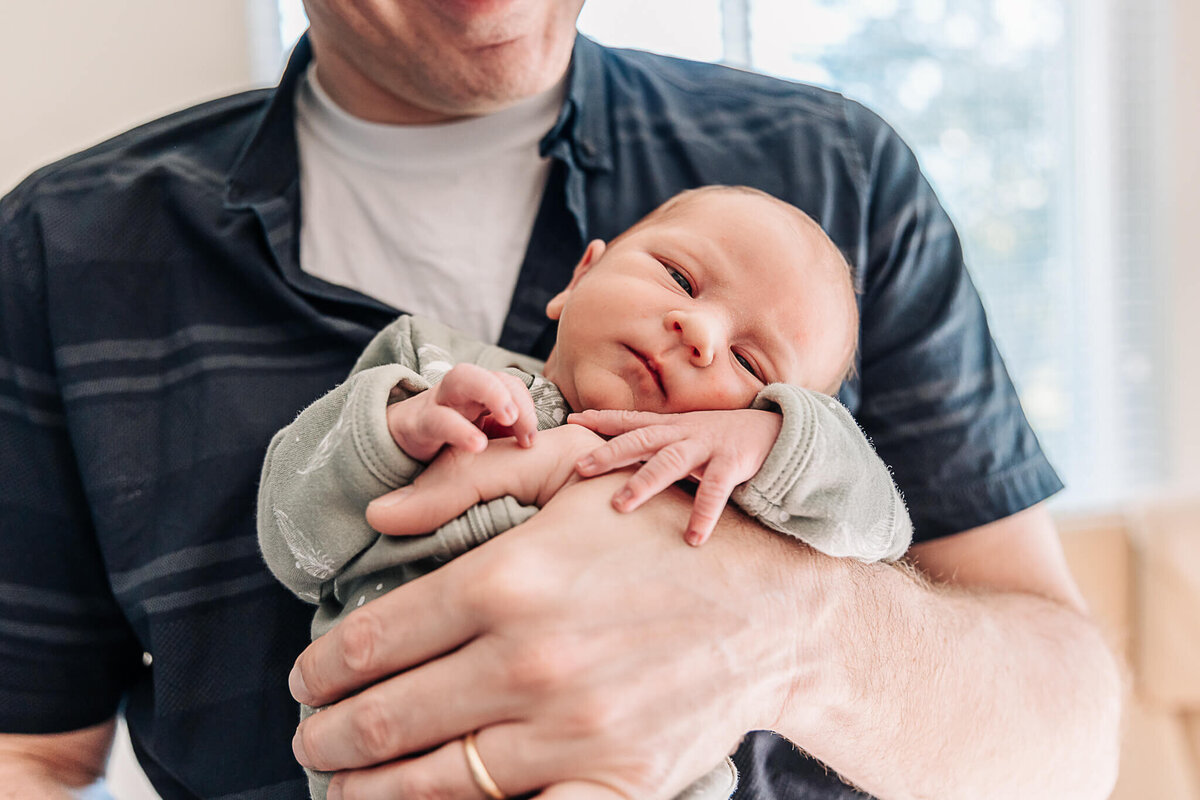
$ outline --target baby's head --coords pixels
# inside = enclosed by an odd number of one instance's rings
[[[670,199],[608,244],[591,241],[568,286],[548,303],[547,315],[559,322],[556,344],[546,363],[545,376],[559,386],[572,409],[631,409],[660,412],[747,408],[764,384],[782,382],[832,394],[850,370],[857,341],[857,309],[849,267],[840,252],[820,227],[802,211],[763,192],[745,187],[712,186],[686,191]]]

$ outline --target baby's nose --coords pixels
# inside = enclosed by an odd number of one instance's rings
[[[707,367],[712,363],[715,349],[714,342],[715,338],[711,323],[700,314],[692,314],[676,313],[668,320],[674,331],[680,335],[682,344],[690,350],[690,359],[693,364],[700,367]]]

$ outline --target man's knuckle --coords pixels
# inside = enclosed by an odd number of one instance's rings
[[[307,723],[299,726],[296,732],[304,752],[311,756],[321,754],[320,743],[316,725],[312,723]]]
[[[511,690],[520,696],[543,695],[552,694],[566,683],[572,673],[570,656],[560,643],[551,639],[533,643],[527,643],[508,657],[504,666],[504,681]]]
[[[351,721],[351,735],[358,751],[364,756],[371,759],[381,759],[395,754],[398,740],[397,724],[387,705],[371,698],[364,697],[360,707],[356,709]]]
[[[518,614],[537,603],[540,595],[538,587],[539,583],[534,577],[540,573],[527,571],[533,569],[542,569],[531,555],[510,551],[495,555],[472,576],[472,580],[464,586],[465,601],[472,612],[485,619],[493,619],[498,615]]]
[[[405,798],[405,800],[447,800],[455,796],[447,786],[444,778],[421,768],[414,768],[402,773],[397,783],[393,788],[396,792],[395,796]]]
[[[662,786],[670,777],[669,763],[659,755],[648,753],[632,755],[623,761],[623,776],[631,785],[644,788],[648,790]]]
[[[380,639],[382,623],[373,608],[363,608],[345,619],[340,624],[342,639],[339,651],[343,666],[354,675],[370,674],[375,667],[375,659],[377,655],[377,644]]]
[[[617,704],[609,697],[597,691],[583,691],[578,694],[567,713],[564,725],[571,736],[590,739],[597,743],[616,736],[619,729],[618,721],[620,716]]]
[[[376,796],[369,781],[355,778],[357,776],[341,774],[334,776],[333,780],[340,781],[339,785],[340,795],[344,800],[369,800]]]

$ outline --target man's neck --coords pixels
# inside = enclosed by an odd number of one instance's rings
[[[316,67],[322,87],[337,106],[354,116],[368,122],[393,125],[428,125],[448,122],[461,117],[415,105],[396,95],[388,92],[381,86],[370,80],[333,48],[322,49]]]

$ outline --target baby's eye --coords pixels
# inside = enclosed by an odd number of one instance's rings
[[[694,295],[693,287],[687,277],[677,269],[668,264],[663,264],[668,273],[685,292],[690,296]]]
[[[765,382],[753,364],[744,356],[736,352],[733,353],[733,354],[738,363],[752,375],[761,382]]]

